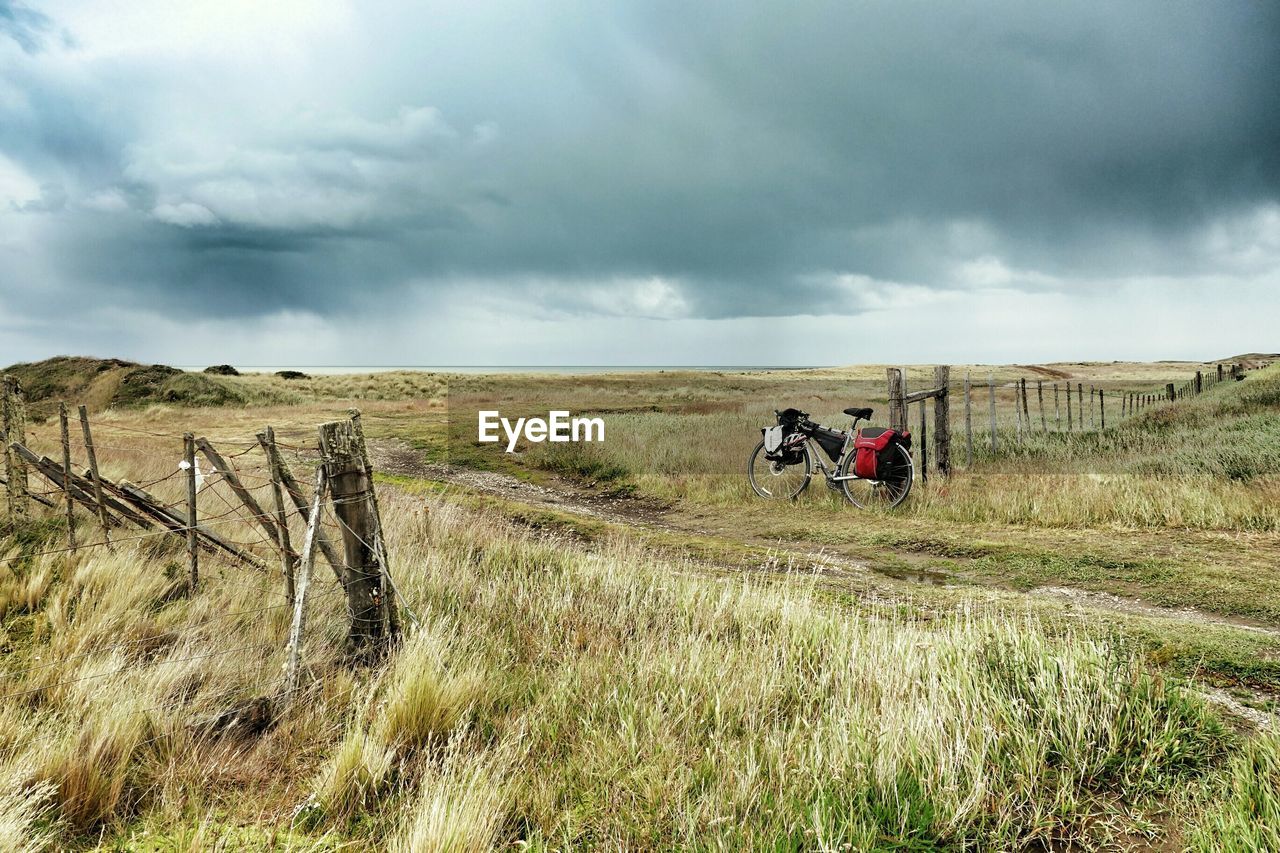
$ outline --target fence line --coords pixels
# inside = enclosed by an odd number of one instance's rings
[[[264,581],[274,576],[263,553],[276,556],[283,586],[267,593],[284,597],[284,602],[227,614],[249,615],[287,608],[295,610],[295,625],[285,649],[290,668],[274,700],[282,704],[301,690],[297,665],[305,618],[303,594],[295,596],[294,573],[303,557],[290,546],[289,525],[299,519],[307,528],[308,556],[320,549],[333,567],[338,584],[335,588],[310,592],[308,601],[342,597],[349,627],[345,653],[359,660],[379,660],[399,636],[399,609],[409,607],[391,579],[370,463],[357,410],[347,420],[320,425],[314,446],[281,443],[270,428],[246,444],[243,436],[224,439],[231,449],[224,453],[206,436],[141,429],[110,422],[95,425],[108,441],[96,437],[85,407],[78,407],[87,467],[81,475],[71,446],[67,405],[59,405],[59,462],[33,451],[29,443],[46,435],[25,429],[25,406],[20,385],[13,377],[3,376],[3,429],[0,440],[4,458],[5,516],[12,527],[31,517],[27,502],[33,499],[64,520],[68,539],[65,547],[18,548],[0,558],[0,565],[119,547],[172,536],[185,541],[189,565],[177,591],[192,598],[208,583],[230,583],[201,572],[200,553],[221,554],[224,567],[255,570]],[[134,483],[110,480],[100,474],[99,462],[110,466],[116,453],[154,459],[156,451],[111,441],[113,430],[162,441],[182,442],[181,463],[172,471]],[[304,511],[313,500],[291,476],[280,452],[282,448],[315,461],[319,472],[330,472],[331,495],[314,494],[314,511]],[[0,673],[9,680],[68,661],[130,646],[126,640],[27,668]],[[101,538],[85,537],[83,507],[102,532]],[[147,490],[163,485],[171,496],[180,483],[186,493],[170,501]],[[47,490],[28,490],[28,479],[32,470],[50,486]],[[59,683],[0,694],[0,700],[55,687]],[[276,497],[271,511],[254,491],[267,489]],[[213,470],[200,470],[195,454],[203,455]],[[342,553],[331,542],[324,529],[335,531]],[[216,529],[231,531],[224,539]],[[330,511],[336,523],[323,518]],[[209,501],[220,504],[210,512]]]

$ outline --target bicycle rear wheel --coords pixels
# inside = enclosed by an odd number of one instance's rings
[[[812,466],[808,445],[802,445],[802,461],[791,465],[774,462],[765,458],[764,442],[760,441],[752,453],[747,466],[749,480],[754,491],[758,496],[769,499],[794,499],[807,487],[811,479]]]
[[[901,504],[907,498],[913,483],[914,471],[910,452],[899,444],[895,444],[893,453],[877,473],[879,478],[875,480],[853,478],[841,480],[845,497],[857,507],[865,509],[876,507],[891,509]],[[851,477],[853,473],[855,454],[851,452],[845,458],[839,472],[841,477]]]

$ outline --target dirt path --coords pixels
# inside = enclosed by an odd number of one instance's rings
[[[830,549],[816,550],[760,538],[745,530],[707,529],[694,514],[676,512],[656,500],[596,492],[564,478],[552,478],[545,485],[528,482],[510,475],[424,461],[421,452],[399,438],[371,441],[370,450],[375,469],[390,473],[452,484],[471,493],[483,494],[603,522],[664,532],[679,536],[695,535],[717,538],[758,548],[772,555],[755,569],[779,572],[802,572],[830,580],[880,578],[881,583],[984,586],[1016,593],[1011,587],[986,583],[925,568],[907,568],[919,555],[885,551],[895,559],[893,565],[879,565],[872,561],[859,560]],[[1104,592],[1055,585],[1038,587],[1021,594],[1034,598],[1054,600],[1088,610],[1240,629],[1280,639],[1280,628],[1193,608],[1170,608]]]

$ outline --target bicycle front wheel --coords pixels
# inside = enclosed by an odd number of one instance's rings
[[[769,499],[795,499],[810,483],[812,468],[810,454],[807,445],[802,446],[801,461],[790,465],[772,461],[765,457],[764,442],[760,441],[752,453],[748,463],[748,475],[752,488],[758,496]]]
[[[879,479],[841,479],[845,497],[857,507],[865,509],[876,507],[891,509],[901,504],[907,497],[913,484],[914,472],[911,455],[903,446],[895,444],[893,450],[877,472]],[[855,455],[852,451],[846,457],[840,468],[840,477],[853,477]]]

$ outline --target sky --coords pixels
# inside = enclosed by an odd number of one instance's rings
[[[1212,358],[1280,348],[1280,5],[1269,0],[925,3],[901,0],[639,2],[496,0],[482,3],[307,0],[0,3],[0,365],[72,353],[187,365],[852,364]]]

